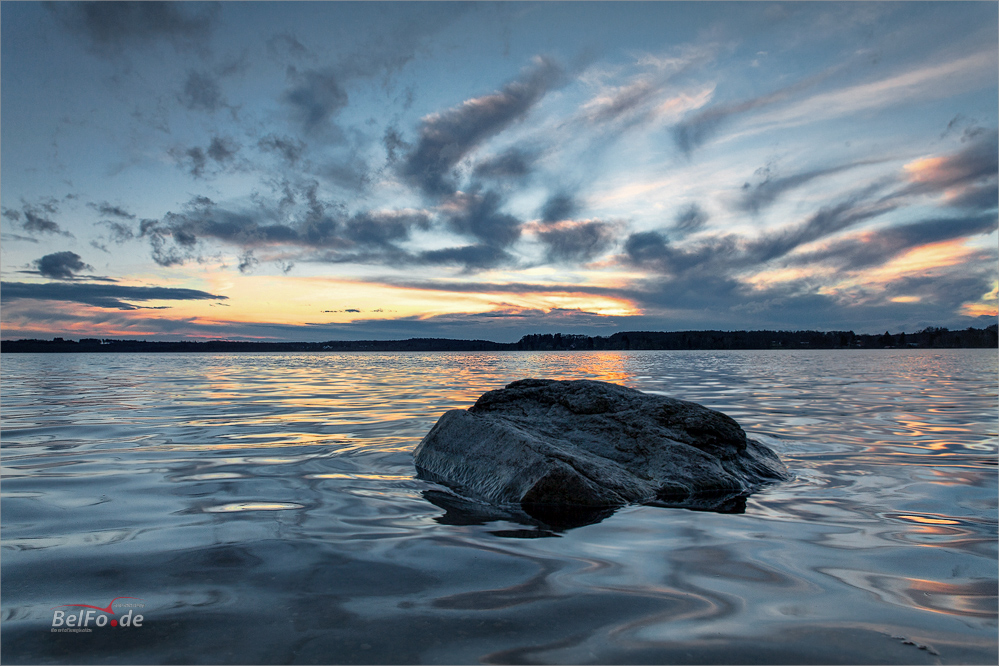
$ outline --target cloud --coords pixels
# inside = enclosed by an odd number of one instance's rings
[[[802,186],[816,179],[837,174],[858,167],[877,163],[877,160],[867,160],[818,169],[810,170],[783,177],[774,177],[773,171],[770,165],[760,169],[756,173],[764,176],[764,180],[752,186],[748,181],[743,187],[743,192],[737,205],[739,209],[754,214],[769,206],[776,200],[787,192]]]
[[[204,150],[199,147],[194,147],[187,149],[179,149],[171,151],[171,154],[180,166],[186,168],[193,177],[200,178],[203,174],[207,161]]]
[[[842,69],[842,66],[835,66],[817,74],[767,94],[737,102],[710,107],[677,124],[673,130],[674,139],[679,149],[688,156],[698,147],[717,132],[718,128],[729,118],[760,108],[786,101],[801,92],[815,86]]]
[[[548,58],[537,58],[533,66],[525,70],[519,79],[507,83],[500,91],[466,101],[459,106],[427,116],[421,122],[417,144],[401,165],[401,174],[427,194],[439,196],[453,193],[456,188],[452,171],[459,161],[481,143],[522,118],[551,90],[564,82],[563,69]]]
[[[46,255],[33,262],[39,274],[45,277],[64,280],[70,280],[74,278],[76,273],[85,270],[93,270],[93,267],[83,262],[79,254],[69,251],[63,251]]]
[[[259,211],[242,212],[225,209],[206,197],[194,197],[179,213],[169,212],[160,220],[144,220],[140,227],[140,235],[149,238],[153,251],[152,257],[159,265],[168,266],[181,264],[193,256],[192,252],[200,238],[212,238],[245,248],[273,243],[315,241],[330,235],[337,225],[325,216],[322,203],[315,200],[299,228],[273,223],[268,224]],[[167,242],[167,236],[174,242],[171,247]]]
[[[530,173],[534,162],[538,158],[536,153],[519,148],[513,147],[492,158],[484,160],[475,165],[473,173],[478,178],[509,178],[516,179],[525,177]]]
[[[370,246],[394,247],[393,243],[406,240],[413,229],[429,230],[430,226],[430,218],[422,212],[394,211],[382,213],[366,212],[357,214],[343,224],[343,236],[348,240],[359,245]]]
[[[42,200],[36,204],[22,203],[22,210],[2,209],[2,216],[13,222],[19,224],[24,231],[31,234],[57,234],[72,237],[70,233],[62,230],[58,223],[52,220],[51,216],[57,214],[59,210],[55,199],[48,198]]]
[[[494,246],[482,244],[469,245],[421,252],[415,259],[420,263],[440,265],[441,264],[451,264],[462,265],[469,271],[480,270],[513,263],[514,259],[510,254],[503,250]]]
[[[178,165],[186,169],[195,179],[205,176],[207,168],[212,167],[212,173],[217,173],[223,168],[233,163],[233,159],[241,147],[230,139],[214,136],[206,149],[197,146],[185,149],[181,148],[171,149],[170,154]]]
[[[4,240],[12,240],[16,241],[38,243],[38,239],[19,235],[17,234],[4,234]]]
[[[247,250],[238,257],[239,262],[238,265],[238,270],[242,273],[248,273],[260,262],[256,258],[251,250]]]
[[[855,270],[883,264],[909,249],[934,243],[994,232],[998,226],[995,213],[963,218],[936,218],[888,228],[837,241],[826,248],[793,257],[796,264],[830,263],[846,270]]]
[[[218,80],[207,72],[193,70],[189,70],[183,89],[179,96],[182,104],[190,110],[200,110],[213,112],[227,105]]]
[[[378,28],[367,32],[360,48],[344,55],[328,66],[301,71],[291,64],[287,70],[292,81],[282,100],[290,107],[293,119],[309,134],[337,141],[342,139],[344,133],[334,122],[341,110],[347,106],[349,99],[347,87],[352,80],[381,77],[383,86],[388,89],[392,76],[413,60],[427,38],[444,29],[470,8],[458,3],[439,8],[431,4],[400,8],[388,15],[380,16]],[[290,33],[284,32],[273,35],[266,43],[269,54],[278,61],[297,60],[315,60],[315,54]],[[389,25],[388,16],[396,18],[395,25]],[[344,8],[345,12],[361,11]]]
[[[239,150],[240,146],[231,140],[215,136],[212,140],[206,152],[209,157],[221,165],[231,161]]]
[[[643,72],[633,77],[623,85],[602,87],[596,96],[583,106],[584,116],[588,123],[599,124],[623,120],[618,128],[640,125],[658,119],[667,114],[672,115],[688,109],[701,107],[713,90],[713,86],[693,96],[681,93],[677,96],[673,80],[698,66],[704,65],[715,57],[717,45],[682,47],[677,55],[659,55],[646,53],[638,57],[635,64],[642,68]]]
[[[94,51],[103,55],[117,55],[127,48],[146,48],[151,42],[166,41],[178,51],[203,48],[215,26],[220,9],[216,4],[200,5],[170,2],[144,2],[96,2],[46,3],[46,7],[68,31],[82,35]]]
[[[382,29],[367,34],[362,46],[341,59],[336,68],[346,77],[369,77],[382,76],[382,83],[387,89],[391,75],[399,71],[415,58],[418,52],[427,49],[426,43],[429,38],[441,32],[445,32],[468,11],[473,11],[471,3],[451,3],[443,6],[432,2],[398,6],[393,14],[394,24],[390,25],[385,13],[380,12],[379,20]]]
[[[411,145],[402,139],[401,135],[397,129],[393,127],[388,127],[383,137],[383,144],[386,150],[387,156],[387,163],[391,165],[395,164],[399,159],[401,152],[410,149]]]
[[[870,285],[826,292],[828,285],[807,278],[771,284],[748,285],[724,276],[705,273],[684,275],[679,278],[652,278],[635,283],[631,296],[644,310],[652,328],[676,328],[678,320],[686,328],[732,330],[772,329],[854,330],[860,332],[875,332],[889,329],[918,330],[930,324],[956,326],[981,325],[959,314],[961,303],[977,300],[994,280],[994,271],[990,268],[969,272],[968,267],[952,266],[929,277],[911,279],[907,277],[885,283],[880,281]],[[632,321],[623,322],[631,330],[638,328]],[[900,296],[917,298],[892,301]]]
[[[908,102],[924,103],[929,100],[952,96],[978,87],[980,83],[995,85],[996,53],[994,46],[981,52],[942,62],[936,60],[909,70],[880,79],[814,95],[791,105],[762,114],[753,123],[757,129],[782,128],[847,116],[863,111],[868,111]]]
[[[608,95],[599,98],[591,104],[593,109],[589,119],[594,122],[604,122],[615,118],[643,104],[657,95],[660,91],[660,87],[647,78],[643,78],[614,90]]]
[[[546,223],[551,223],[569,219],[575,214],[579,207],[578,203],[572,195],[565,193],[558,193],[549,197],[546,201],[541,210],[541,220]]]
[[[712,327],[785,326],[849,328],[923,326],[933,322],[961,321],[959,308],[966,302],[975,302],[994,280],[994,253],[946,247],[974,235],[994,233],[998,225],[995,212],[964,217],[942,217],[882,228],[833,241],[814,251],[793,253],[796,249],[892,211],[902,204],[898,199],[886,197],[872,203],[865,202],[881,186],[876,183],[840,204],[826,207],[794,226],[747,239],[732,235],[709,237],[695,244],[674,245],[661,230],[633,233],[625,240],[621,263],[650,271],[650,276],[631,282],[631,298],[647,311]],[[925,246],[927,254],[908,262],[908,270],[919,270],[923,275],[891,279],[879,274],[865,277],[865,271],[881,266]],[[760,267],[781,258],[787,275],[802,274],[792,279],[751,279]],[[845,283],[843,273],[828,274],[828,269],[851,272]],[[828,268],[801,272],[797,267],[812,269],[820,265]]]
[[[995,209],[999,204],[999,184],[994,182],[982,185],[966,187],[962,192],[955,194],[948,202],[951,206],[973,210],[986,210]]]
[[[521,282],[505,283],[470,281],[452,281],[386,278],[379,281],[384,284],[398,287],[430,291],[466,293],[500,293],[523,294],[576,294],[595,295],[628,298],[631,292],[626,289],[583,284],[549,283],[525,283]]]
[[[643,302],[662,307],[688,308],[693,311],[709,307],[731,307],[739,303],[762,302],[759,295],[744,283],[739,276],[787,255],[800,246],[839,232],[862,221],[884,214],[897,207],[890,203],[861,204],[866,192],[861,192],[848,201],[820,210],[801,223],[783,230],[765,233],[755,239],[744,239],[734,235],[712,236],[694,244],[674,245],[660,230],[632,233],[624,242],[624,254],[619,258],[623,263],[650,271],[654,275],[635,283],[635,288],[644,292]],[[785,292],[780,298],[791,297]],[[773,305],[775,296],[769,302]]]
[[[51,283],[37,284],[13,282],[3,282],[0,286],[0,299],[6,302],[24,299],[75,302],[106,309],[133,310],[142,308],[126,301],[183,300],[226,300],[227,297],[192,289],[160,287],[141,287],[114,285],[63,283]]]
[[[681,248],[671,244],[662,233],[655,231],[633,233],[627,238],[624,245],[625,259],[627,263],[649,269],[655,272],[676,277],[689,272],[696,272],[702,275],[727,273],[731,266],[739,257],[739,246],[734,237],[730,236],[712,238],[688,248]]]
[[[526,333],[550,333],[570,331],[593,335],[608,335],[620,329],[628,318],[606,316],[582,310],[559,308],[548,310],[501,305],[490,311],[477,313],[472,312],[452,313],[427,316],[411,316],[388,319],[357,319],[347,324],[311,324],[307,330],[308,340],[323,339],[398,339],[435,337],[458,339],[482,339],[501,342],[516,342]],[[291,331],[288,333],[302,335],[303,331]]]
[[[278,154],[291,166],[295,166],[302,156],[307,145],[301,141],[287,136],[281,137],[271,134],[259,140],[257,145],[260,149]]]
[[[500,247],[509,246],[521,236],[521,222],[513,216],[499,211],[502,201],[496,192],[488,191],[483,194],[459,192],[452,196],[441,206],[447,218],[447,225],[453,231],[460,234],[474,237],[489,245]]]
[[[561,262],[579,262],[588,261],[600,255],[609,248],[613,240],[613,225],[598,220],[566,221],[536,231],[537,238],[546,246],[546,256],[550,261]]]
[[[425,263],[430,260],[401,250],[396,244],[408,239],[414,230],[429,230],[433,224],[427,212],[412,209],[394,210],[368,210],[349,215],[341,204],[320,198],[317,184],[313,182],[296,192],[288,189],[285,200],[274,205],[258,200],[252,208],[236,209],[223,206],[205,197],[195,197],[178,212],[169,212],[159,220],[142,220],[139,236],[149,239],[154,261],[163,266],[179,265],[197,257],[198,245],[205,240],[218,241],[241,249],[240,263],[245,271],[256,265],[256,259],[246,252],[256,248],[283,246],[306,251],[299,259],[306,261],[380,263]],[[286,263],[290,257],[281,257]]]
[[[800,247],[839,233],[860,223],[888,214],[901,206],[903,193],[911,193],[911,187],[869,203],[869,197],[883,187],[882,182],[875,182],[839,203],[824,207],[801,222],[783,229],[768,231],[753,239],[741,239],[731,236],[711,237],[694,246],[679,247],[671,244],[663,233],[655,231],[632,234],[624,244],[626,263],[644,266],[666,275],[679,276],[696,269],[701,275],[709,271],[719,275],[731,275],[786,256]],[[871,262],[881,255],[880,263],[897,252],[891,248],[910,248],[920,237],[945,239],[947,233],[968,235],[983,227],[988,229],[995,217],[988,215],[947,221],[939,220],[913,225],[896,226],[875,237],[881,245],[878,250],[874,242],[855,248],[848,242],[838,250],[859,257],[869,255]],[[933,173],[917,185],[921,188],[953,187],[989,172],[989,159],[978,153],[977,147],[962,152],[952,160],[953,169],[924,168],[920,173]],[[808,180],[859,165],[855,163],[805,173],[785,179],[766,179],[775,185],[763,198],[796,186]],[[679,214],[671,231],[684,235],[690,227],[699,228],[707,219],[699,219],[699,210],[687,209]],[[808,260],[819,261],[823,255],[810,252]]]
[[[114,217],[131,220],[135,219],[135,215],[129,212],[124,208],[120,206],[110,204],[109,202],[104,202],[100,203],[89,203],[88,205],[103,216],[108,217]]]
[[[372,174],[366,162],[358,154],[354,149],[344,158],[328,162],[319,169],[319,173],[329,182],[341,188],[354,193],[364,192],[372,182]]]
[[[294,85],[283,95],[283,101],[291,107],[293,116],[302,126],[307,133],[316,134],[322,131],[335,130],[338,135],[340,131],[329,122],[348,104],[348,96],[340,81],[340,74],[332,68],[323,70],[309,70],[299,73],[293,70]]]
[[[63,233],[57,223],[46,217],[36,211],[26,207],[24,213],[25,218],[22,226],[24,230],[30,233]]]
[[[704,227],[709,218],[708,214],[701,209],[696,203],[692,203],[679,211],[674,220],[674,225],[670,228],[678,235],[685,235],[697,232]]]
[[[927,195],[944,194],[947,202],[953,206],[983,210],[989,210],[999,205],[996,192],[999,175],[999,132],[992,130],[972,134],[966,147],[948,156],[923,158],[904,165],[905,175],[910,182],[907,186],[896,192],[891,196]]]
[[[306,59],[314,57],[310,51],[295,37],[289,33],[285,32],[276,34],[267,40],[266,47],[269,54],[276,59],[292,58],[299,59]]]
[[[991,281],[994,285],[995,275],[989,271],[972,271],[958,270],[935,275],[906,275],[886,283],[880,296],[885,301],[899,298],[912,299],[925,305],[938,303],[949,307],[967,302],[977,302],[982,300],[983,291]],[[991,323],[995,323],[994,315]]]
[[[783,230],[766,233],[747,244],[747,255],[754,263],[763,263],[785,255],[800,246],[846,229],[861,222],[885,214],[898,207],[897,203],[885,202],[862,206],[855,198],[829,207],[822,208],[802,223]]]

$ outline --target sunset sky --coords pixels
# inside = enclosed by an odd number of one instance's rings
[[[438,337],[515,341],[525,334],[557,332],[603,335],[632,330],[744,329],[914,331],[930,326],[981,327],[997,322],[999,6],[994,2],[841,3],[16,3],[1,4],[2,338],[83,338],[309,340]]]

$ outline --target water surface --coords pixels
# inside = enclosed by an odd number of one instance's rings
[[[997,355],[995,350],[300,354],[6,355],[2,373],[2,661],[9,663],[995,663],[997,658]],[[695,401],[731,414],[749,433],[778,451],[796,478],[749,497],[743,514],[632,506],[581,528],[554,530],[470,510],[440,487],[416,478],[411,451],[444,410],[468,406],[483,392],[523,377],[593,378]],[[63,604],[109,605],[113,598],[117,618],[133,603],[145,618],[141,627],[95,627],[88,633],[51,632],[54,610],[79,611]]]

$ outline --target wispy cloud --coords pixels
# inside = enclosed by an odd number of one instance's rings
[[[809,170],[782,177],[775,177],[769,168],[763,170],[764,180],[754,185],[747,182],[744,187],[738,202],[739,209],[755,214],[768,207],[785,194],[818,179],[842,173],[849,170],[878,163],[885,160],[866,160]]]
[[[792,126],[852,115],[859,112],[888,107],[906,102],[926,101],[961,93],[979,85],[987,76],[993,78],[998,64],[996,51],[984,51],[944,62],[925,65],[884,78],[816,94],[783,108],[760,115],[753,119],[752,126],[757,129]]]
[[[731,103],[715,105],[701,111],[677,124],[673,129],[674,138],[679,149],[688,155],[712,136],[727,119],[761,108],[788,101],[801,93],[814,87],[841,71],[844,66],[836,65],[810,77],[806,78],[767,94]]]
[[[497,92],[468,100],[459,106],[425,117],[421,123],[418,142],[401,165],[401,173],[426,193],[437,196],[451,194],[456,190],[455,175],[451,172],[457,163],[479,144],[525,116],[548,92],[565,82],[563,69],[549,58],[538,58],[532,67],[525,70],[520,78],[508,83]]]
[[[26,232],[30,234],[52,234],[72,237],[71,233],[62,229],[59,224],[51,218],[60,212],[58,204],[55,198],[46,198],[34,204],[23,203],[20,211],[6,208],[2,209],[2,216],[12,222],[17,224]]]
[[[793,259],[794,264],[832,263],[842,269],[852,270],[884,264],[901,253],[916,247],[956,239],[991,233],[997,229],[997,218],[995,213],[963,218],[936,218],[882,229],[833,242],[823,249],[797,255]]]
[[[133,220],[137,217],[122,206],[112,204],[106,201],[99,203],[89,203],[88,206],[92,208],[104,217],[111,217],[129,220]]]
[[[674,233],[682,236],[700,231],[705,226],[709,219],[709,215],[696,203],[691,203],[678,212],[674,220],[674,223],[671,229]]]
[[[24,299],[75,302],[102,308],[125,310],[139,309],[143,306],[133,305],[130,301],[143,302],[165,300],[227,300],[225,296],[211,294],[200,290],[164,287],[147,287],[115,285],[66,283],[44,283],[40,284],[13,282],[2,282],[0,296],[4,302]]]
[[[999,183],[999,132],[992,130],[972,135],[966,147],[951,155],[928,157],[916,160],[905,165],[905,176],[911,183],[891,195],[899,197],[926,194],[944,194],[946,202],[957,207],[988,210],[999,206],[999,195],[996,188]]]

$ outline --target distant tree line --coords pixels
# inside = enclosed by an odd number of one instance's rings
[[[0,341],[0,353],[23,352],[95,352],[99,353],[132,352],[154,353],[167,352],[268,352],[375,351],[496,351],[513,349],[513,345],[479,340],[461,340],[418,338],[402,340],[376,341],[278,342],[256,342],[219,340],[197,341],[154,341],[83,338],[78,341],[55,338],[51,341],[41,340]]]
[[[524,336],[514,347],[521,350],[560,350],[567,349],[590,350],[680,350],[768,349],[919,348],[978,348],[999,347],[996,324],[982,329],[970,328],[953,332],[945,328],[929,327],[916,333],[884,334],[856,334],[851,331],[711,331],[647,332],[620,332],[607,337],[578,335],[549,334]]]
[[[668,332],[620,332],[606,337],[569,334],[527,334],[515,343],[502,343],[480,340],[458,340],[431,338],[379,341],[282,342],[278,343],[215,340],[203,341],[157,341],[84,338],[78,341],[55,338],[51,340],[26,339],[0,342],[0,353],[77,352],[283,352],[402,351],[407,352],[474,351],[637,350],[816,349],[950,348],[999,348],[999,326],[994,324],[982,329],[970,328],[952,331],[946,328],[929,327],[914,333],[855,334],[851,331],[690,331]]]

